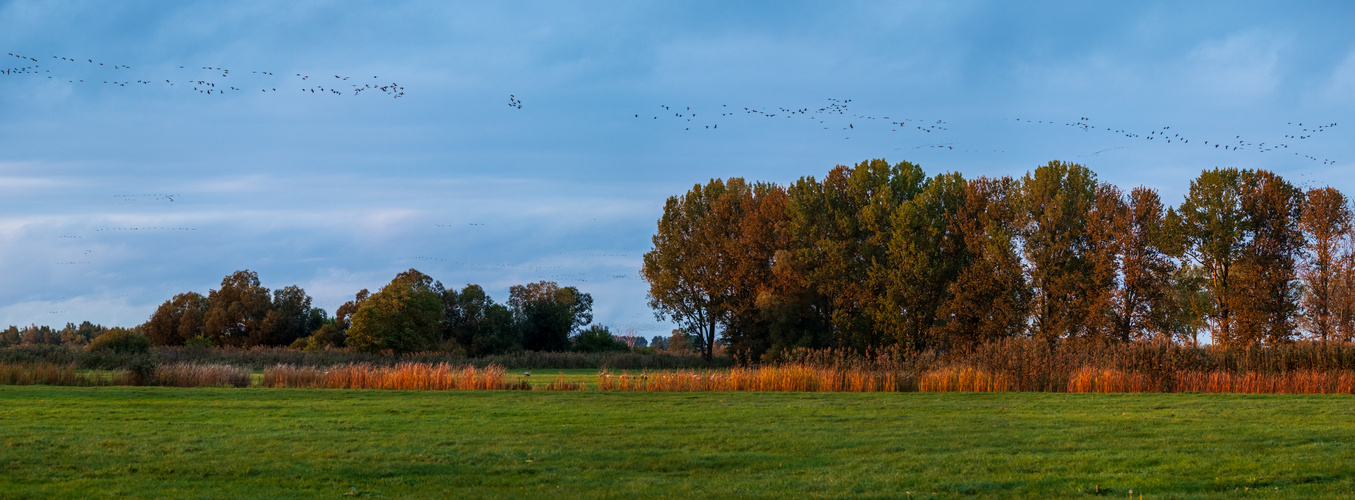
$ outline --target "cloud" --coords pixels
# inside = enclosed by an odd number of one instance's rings
[[[1258,31],[1252,31],[1233,35],[1226,38],[1205,41],[1197,45],[1188,53],[1183,62],[1184,81],[1195,94],[1223,101],[1259,99],[1274,94],[1281,84],[1280,55],[1286,43],[1277,37]]]
[[[1352,49],[1342,63],[1337,66],[1329,79],[1323,96],[1328,103],[1339,105],[1348,105],[1355,104],[1355,49]]]

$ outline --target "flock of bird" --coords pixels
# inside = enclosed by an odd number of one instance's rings
[[[176,194],[119,194],[113,196],[116,200],[124,202],[153,201],[162,201],[175,202],[174,197],[180,196]]]
[[[174,227],[144,226],[142,227],[109,227],[96,229],[95,232],[114,231],[196,231],[196,228],[186,227]]]
[[[844,139],[850,139],[853,132],[864,130],[856,125],[879,127],[883,125],[891,132],[912,132],[925,135],[950,131],[948,121],[935,119],[901,118],[871,114],[854,113],[850,108],[852,99],[828,99],[825,105],[809,107],[740,107],[721,104],[713,113],[687,106],[659,105],[660,113],[648,113],[651,121],[665,119],[678,124],[684,131],[701,130],[720,130],[719,126],[749,125],[730,121],[733,116],[750,115],[765,118],[804,119],[825,130],[848,131]],[[1156,130],[1138,131],[1096,124],[1087,116],[1075,120],[1036,120],[1015,117],[1016,124],[1035,126],[1062,126],[1088,132],[1100,132],[1125,139],[1148,141],[1165,145],[1207,148],[1218,151],[1267,153],[1286,152],[1305,160],[1332,166],[1338,161],[1305,152],[1301,144],[1338,126],[1336,122],[1317,125],[1289,121],[1281,137],[1265,141],[1249,139],[1237,134],[1231,139],[1215,137],[1206,140],[1199,134],[1190,136],[1166,126]],[[962,148],[951,141],[893,148],[899,150],[934,149],[948,151],[1005,153],[1004,149]],[[1116,150],[1129,149],[1129,146],[1114,146],[1078,156],[1091,157]],[[632,113],[635,119],[643,118],[646,114]]]
[[[208,66],[192,67],[180,66],[170,74],[162,74],[153,78],[145,72],[133,72],[131,66],[119,64],[110,65],[93,59],[81,59],[52,55],[50,61],[10,52],[7,56],[23,61],[25,65],[0,69],[0,75],[11,76],[43,77],[54,80],[64,80],[69,84],[97,84],[111,87],[144,86],[191,88],[193,92],[205,95],[221,95],[258,91],[262,93],[290,92],[295,89],[307,94],[359,95],[365,92],[377,92],[396,98],[406,95],[404,87],[395,82],[381,83],[350,76],[334,75],[332,80],[327,76],[319,77],[298,73],[293,77],[277,77],[273,71],[252,70],[247,74],[222,67]],[[86,73],[98,72],[90,75],[71,76],[82,71]],[[372,76],[372,80],[379,80],[379,76]]]
[[[1093,125],[1089,117],[1080,117],[1075,121],[1032,120],[1016,118],[1017,122],[1032,125],[1048,125],[1070,127],[1088,132],[1100,131],[1135,140],[1154,141],[1181,146],[1191,144],[1192,138],[1196,140],[1196,147],[1229,152],[1289,152],[1298,157],[1325,165],[1335,165],[1336,161],[1329,158],[1320,158],[1297,150],[1296,142],[1312,139],[1314,135],[1327,131],[1337,126],[1337,122],[1316,126],[1306,126],[1302,123],[1288,122],[1285,126],[1295,130],[1282,134],[1284,141],[1258,141],[1237,135],[1233,138],[1220,141],[1216,138],[1204,140],[1174,131],[1170,125],[1144,133],[1140,131],[1132,131],[1122,128]],[[1085,156],[1090,156],[1124,147],[1104,149]]]
[[[510,94],[510,98],[508,104],[509,107],[511,108],[522,109],[522,104],[521,100],[517,99],[514,94]]]

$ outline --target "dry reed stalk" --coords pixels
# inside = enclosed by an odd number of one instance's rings
[[[617,373],[605,370],[598,373],[598,388],[603,391],[647,391],[670,392],[703,391],[766,391],[783,392],[787,391],[810,392],[823,391],[854,392],[895,391],[912,388],[903,382],[912,380],[896,373],[857,369],[818,368],[801,365],[782,365],[766,367],[743,367],[722,371],[684,371],[632,374],[625,372]]]
[[[14,364],[0,363],[0,385],[32,385],[36,384],[70,386],[81,385],[82,380],[76,373],[75,365],[60,365],[49,363],[24,363]]]
[[[161,385],[176,387],[201,387],[205,386],[248,387],[252,382],[252,374],[247,368],[221,364],[204,364],[177,363],[168,365],[161,365],[155,368],[155,380]]]
[[[1130,393],[1157,392],[1156,387],[1149,383],[1148,378],[1142,374],[1127,372],[1122,370],[1087,367],[1082,367],[1070,375],[1067,388],[1067,392],[1087,393],[1091,392],[1104,393]]]
[[[349,389],[428,390],[499,390],[513,388],[521,388],[521,384],[509,384],[504,381],[504,368],[494,365],[478,368],[471,365],[455,366],[448,363],[427,363],[405,362],[390,366],[375,366],[367,363],[343,365],[326,368],[302,367],[279,365],[265,370],[264,387],[291,387]]]
[[[949,366],[940,369],[926,372],[919,379],[919,391],[926,392],[1002,392],[1011,391],[1016,389],[1010,377],[1003,373],[996,373],[970,366]]]

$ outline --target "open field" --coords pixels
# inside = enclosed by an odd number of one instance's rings
[[[669,393],[502,391],[417,391],[114,387],[0,386],[0,497],[317,497],[356,492],[371,497],[481,497],[788,496],[920,498],[969,494],[1051,496],[1144,494],[1144,498],[1261,496],[1336,497],[1355,491],[1355,465],[1350,440],[1355,433],[1355,397],[1340,395],[949,393]]]

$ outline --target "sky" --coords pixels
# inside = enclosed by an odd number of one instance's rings
[[[548,279],[593,295],[595,321],[619,334],[666,335],[673,325],[655,319],[639,269],[666,200],[717,177],[784,183],[874,158],[916,163],[930,175],[1019,176],[1054,159],[1079,163],[1124,189],[1147,185],[1178,205],[1193,178],[1212,167],[1266,168],[1303,187],[1331,186],[1355,195],[1355,4],[1348,2],[562,2],[479,2],[177,1],[160,2],[0,1],[0,143],[0,326],[81,322],[134,327],[178,292],[207,293],[236,270],[253,270],[267,288],[301,285],[330,314],[362,288],[376,291],[404,269],[416,268],[454,289],[477,283],[502,303],[512,285]]]

